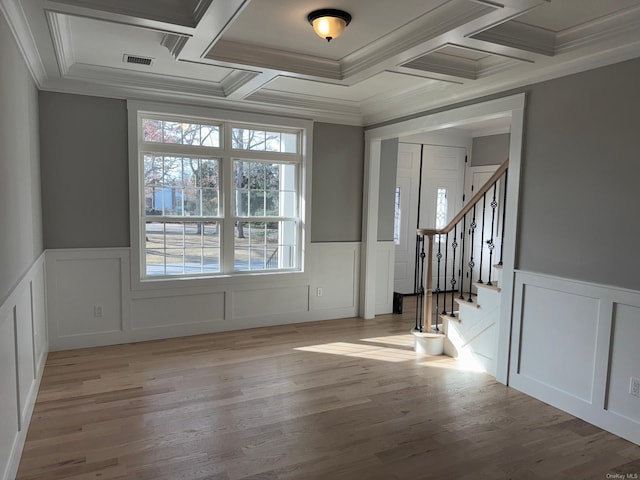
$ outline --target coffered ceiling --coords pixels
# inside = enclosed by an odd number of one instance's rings
[[[165,100],[264,111],[342,123],[366,125],[551,78],[640,56],[640,0],[331,0],[17,0],[0,0],[0,7],[11,27],[40,89],[116,97]],[[354,19],[341,36],[329,43],[316,36],[305,16],[317,8],[340,8],[350,13]]]

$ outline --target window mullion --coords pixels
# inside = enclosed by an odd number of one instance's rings
[[[225,153],[221,161],[221,167],[222,169],[221,176],[223,184],[222,193],[223,199],[224,219],[222,227],[221,269],[221,273],[232,273],[234,270],[234,233],[233,210],[234,206],[233,197],[234,192],[233,177],[233,168],[232,159],[228,153],[227,147]],[[224,143],[225,147],[230,145],[231,139],[230,129],[224,128]]]

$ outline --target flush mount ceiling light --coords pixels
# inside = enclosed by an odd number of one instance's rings
[[[309,13],[307,17],[309,22],[313,27],[318,36],[329,41],[336,38],[342,33],[346,26],[350,23],[352,18],[350,14],[341,10],[333,9],[320,9]]]

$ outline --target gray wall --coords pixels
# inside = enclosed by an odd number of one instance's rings
[[[378,224],[377,241],[394,241],[395,194],[397,171],[398,147],[398,138],[381,141],[381,158],[379,188],[379,201]]]
[[[640,176],[639,139],[640,117],[640,58],[605,67],[415,114],[366,127],[370,129],[438,112],[526,92],[526,98],[521,193],[516,265],[520,269],[631,289],[640,290],[640,276],[637,271],[640,264],[640,222],[636,221]]]
[[[315,123],[313,140],[312,209],[311,242],[361,241],[364,153],[364,133],[361,127],[321,123]]]
[[[0,69],[0,303],[4,299],[43,251],[41,217],[38,129],[38,93],[29,71],[25,64],[3,15],[0,15],[0,58],[2,62]]]
[[[130,245],[129,228],[127,115],[126,102],[121,100],[47,92],[40,92],[40,127],[44,244],[47,249],[66,248],[125,247]]]
[[[640,247],[640,224],[638,217],[640,170],[639,138],[640,122],[640,58],[532,86],[529,90],[526,111],[518,259],[517,266],[522,269],[640,290]]]
[[[470,164],[472,166],[500,165],[508,158],[509,154],[510,134],[499,134],[473,138],[472,149],[472,154]]]
[[[120,100],[47,92],[40,92],[40,111],[42,162],[42,186],[45,248],[72,248],[125,247],[130,245],[129,223],[127,120],[126,101]],[[316,123],[314,127],[312,187],[312,211],[311,242],[360,241],[362,217],[362,183],[364,159],[364,135],[361,127]]]

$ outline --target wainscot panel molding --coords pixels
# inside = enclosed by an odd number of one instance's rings
[[[376,252],[376,294],[375,315],[392,313],[393,308],[394,269],[395,257],[395,243],[392,241],[378,241]]]
[[[640,398],[630,394],[631,376],[640,379],[640,292],[521,271],[515,271],[514,307],[509,384],[514,388],[559,408],[635,443],[640,445]]]
[[[4,372],[0,376],[0,480],[11,480],[15,478],[48,351],[47,338],[47,324],[45,308],[45,254],[43,253],[33,264],[0,306],[0,369]]]
[[[46,274],[49,347],[52,351],[74,348],[100,346],[126,342],[130,340],[129,303],[129,277],[129,248],[109,248],[107,249],[88,249],[46,250]]]
[[[47,298],[50,350],[61,350],[200,334],[265,326],[357,316],[360,245],[357,241],[333,243],[312,243],[307,254],[307,269],[305,273],[224,277],[194,281],[146,282],[143,289],[131,289],[130,248],[50,250],[46,252]]]

